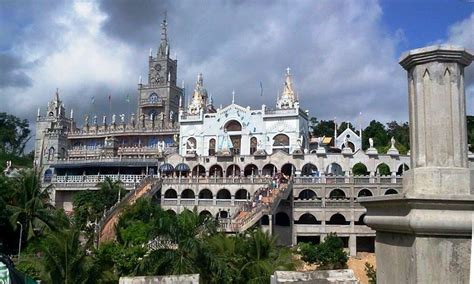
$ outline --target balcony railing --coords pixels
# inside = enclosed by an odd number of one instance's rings
[[[329,184],[401,184],[403,178],[400,176],[322,176],[318,177],[306,176],[301,176],[297,177],[294,177],[294,184]]]

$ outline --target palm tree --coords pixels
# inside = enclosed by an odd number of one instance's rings
[[[249,283],[268,283],[273,272],[277,270],[292,270],[296,267],[290,249],[283,247],[277,247],[276,242],[276,237],[258,229],[252,231],[246,236],[241,248],[242,250],[240,253],[245,256],[245,263],[240,270],[240,277],[242,282]]]
[[[42,241],[40,246],[43,256],[41,262],[43,273],[43,277],[52,283],[65,283],[67,284],[82,283],[86,282],[88,275],[86,260],[86,250],[81,246],[79,238],[80,233],[78,230],[66,229],[65,230],[52,232]]]
[[[117,202],[118,202],[119,196],[119,194],[121,198],[123,198],[126,191],[125,190],[123,186],[123,183],[119,180],[113,181],[110,177],[106,177],[104,180],[96,185],[99,189],[99,195],[102,202],[103,206],[107,208],[107,209],[111,207]]]
[[[22,224],[27,240],[29,240],[40,233],[46,228],[55,229],[60,227],[68,221],[64,218],[58,218],[59,214],[56,214],[54,208],[50,202],[50,194],[51,186],[41,189],[40,178],[34,170],[23,170],[21,175],[13,180],[11,185],[13,192],[12,204],[7,205],[7,208],[11,213],[9,220],[15,230],[18,222]]]

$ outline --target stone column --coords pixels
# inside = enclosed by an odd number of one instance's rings
[[[360,203],[367,208],[365,223],[376,231],[377,279],[379,283],[469,283],[469,273],[472,211],[474,211],[474,197],[471,190],[471,183],[467,152],[466,119],[464,85],[464,68],[471,63],[473,56],[462,48],[442,45],[416,49],[403,55],[400,64],[408,71],[409,111],[411,154],[411,169],[404,174],[402,194],[360,198]]]

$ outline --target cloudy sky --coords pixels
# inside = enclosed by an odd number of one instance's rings
[[[118,114],[135,108],[138,76],[147,74],[147,58],[150,47],[156,52],[160,37],[160,23],[167,11],[172,56],[178,56],[178,82],[184,81],[187,88],[192,89],[198,73],[203,73],[205,86],[212,95],[217,106],[230,103],[233,89],[236,93],[236,103],[258,107],[264,103],[273,108],[278,90],[282,90],[285,68],[290,66],[302,107],[318,118],[356,121],[359,111],[363,113],[362,120],[365,125],[371,120],[407,120],[407,92],[405,72],[398,64],[399,56],[406,50],[439,43],[459,44],[474,50],[474,2],[468,0],[424,1],[240,1],[158,1],[142,0],[52,1],[0,0],[0,111],[5,111],[33,121],[38,107],[44,109],[58,87],[66,109],[74,108],[76,120],[82,120],[83,113],[95,111],[100,115],[108,112],[107,95],[112,94],[112,111]],[[474,67],[470,66],[466,73],[467,79],[468,113],[474,114]],[[134,98],[129,106],[124,102],[127,94]],[[260,97],[260,82],[262,82],[264,94]],[[95,106],[91,106],[91,96],[95,96]]]

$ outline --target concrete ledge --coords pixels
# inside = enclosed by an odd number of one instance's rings
[[[426,47],[411,50],[403,54],[400,59],[399,63],[404,69],[408,70],[413,66],[425,63],[436,61],[440,61],[457,62],[465,66],[469,65],[473,58],[470,52],[464,48],[460,46],[450,45],[434,45]]]
[[[345,269],[343,270],[320,270],[304,272],[288,271],[276,271],[271,277],[270,284],[285,283],[315,283],[319,284],[334,283],[343,284],[355,284],[360,283],[355,276],[353,271],[349,269]]]
[[[199,274],[185,274],[181,275],[157,276],[148,276],[126,277],[120,277],[119,284],[154,284],[158,283],[163,284],[199,284]]]

